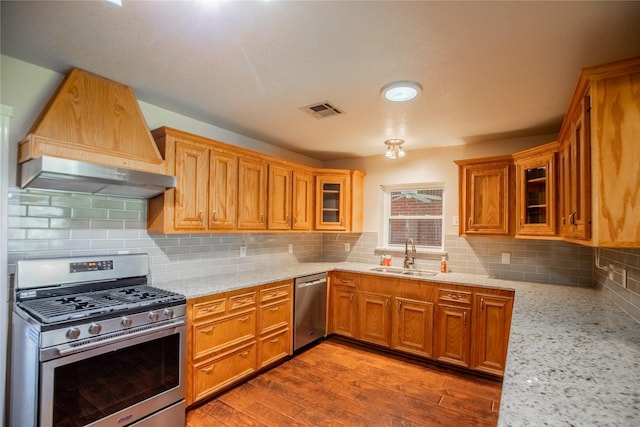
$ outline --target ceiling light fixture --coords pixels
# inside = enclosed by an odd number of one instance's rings
[[[421,86],[417,83],[412,81],[400,81],[387,84],[382,88],[381,93],[388,101],[399,102],[408,101],[416,97],[422,90]]]
[[[387,146],[387,150],[384,156],[391,159],[395,159],[398,157],[404,157],[406,153],[402,148],[402,145],[405,141],[401,139],[389,139],[384,142]]]

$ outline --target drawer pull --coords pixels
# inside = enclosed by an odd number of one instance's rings
[[[250,317],[251,316],[246,316],[242,318],[237,319],[239,320],[237,321],[243,322],[247,321]]]
[[[202,333],[209,334],[213,331],[215,327],[213,326],[203,329],[200,329],[201,334]]]
[[[248,300],[248,298],[241,298],[243,299],[239,299],[234,302],[234,304],[243,304],[247,302]]]
[[[218,306],[217,304],[212,306],[204,308],[203,311],[210,312],[214,311],[218,309],[219,305]]]
[[[210,365],[210,366],[205,368],[201,368],[201,371],[207,374],[210,374],[212,372],[215,365]]]
[[[279,307],[275,307],[268,309],[273,312],[275,312],[279,310]]]
[[[484,298],[481,298],[480,303],[480,309],[482,312],[484,305]]]
[[[277,343],[279,340],[279,338],[277,337],[275,338],[271,340],[270,339],[270,343]]]
[[[268,296],[270,297],[274,297],[278,295],[280,293],[277,291],[272,291],[274,292],[270,292]]]
[[[249,351],[245,351],[239,354],[239,355],[243,357],[247,357],[245,356],[249,355]]]
[[[465,311],[463,314],[463,324],[466,325],[466,321],[467,315]]]

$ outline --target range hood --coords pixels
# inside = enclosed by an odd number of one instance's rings
[[[176,186],[176,177],[172,176],[119,168],[72,160],[45,156],[27,161],[21,165],[21,188],[27,187],[71,192],[76,192],[144,199],[151,198],[162,193],[166,190]]]
[[[79,69],[72,69],[38,118],[25,139],[19,143],[18,160],[20,167],[20,187],[138,198],[150,198],[176,186],[176,177],[165,174],[165,162],[147,126],[132,89],[129,87]]]

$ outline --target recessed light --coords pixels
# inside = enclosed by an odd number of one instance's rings
[[[422,88],[418,83],[411,81],[400,81],[387,84],[382,88],[381,93],[385,99],[395,102],[401,102],[410,100],[416,97],[421,92]]]

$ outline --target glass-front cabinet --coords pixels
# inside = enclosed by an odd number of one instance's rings
[[[555,142],[521,152],[514,155],[516,171],[516,237],[542,237],[546,236],[553,237],[557,236],[556,207],[556,158],[559,145]]]
[[[348,229],[349,220],[347,208],[348,204],[348,200],[349,172],[341,174],[316,175],[316,189],[317,193],[316,198],[316,230],[336,230],[343,231]]]

